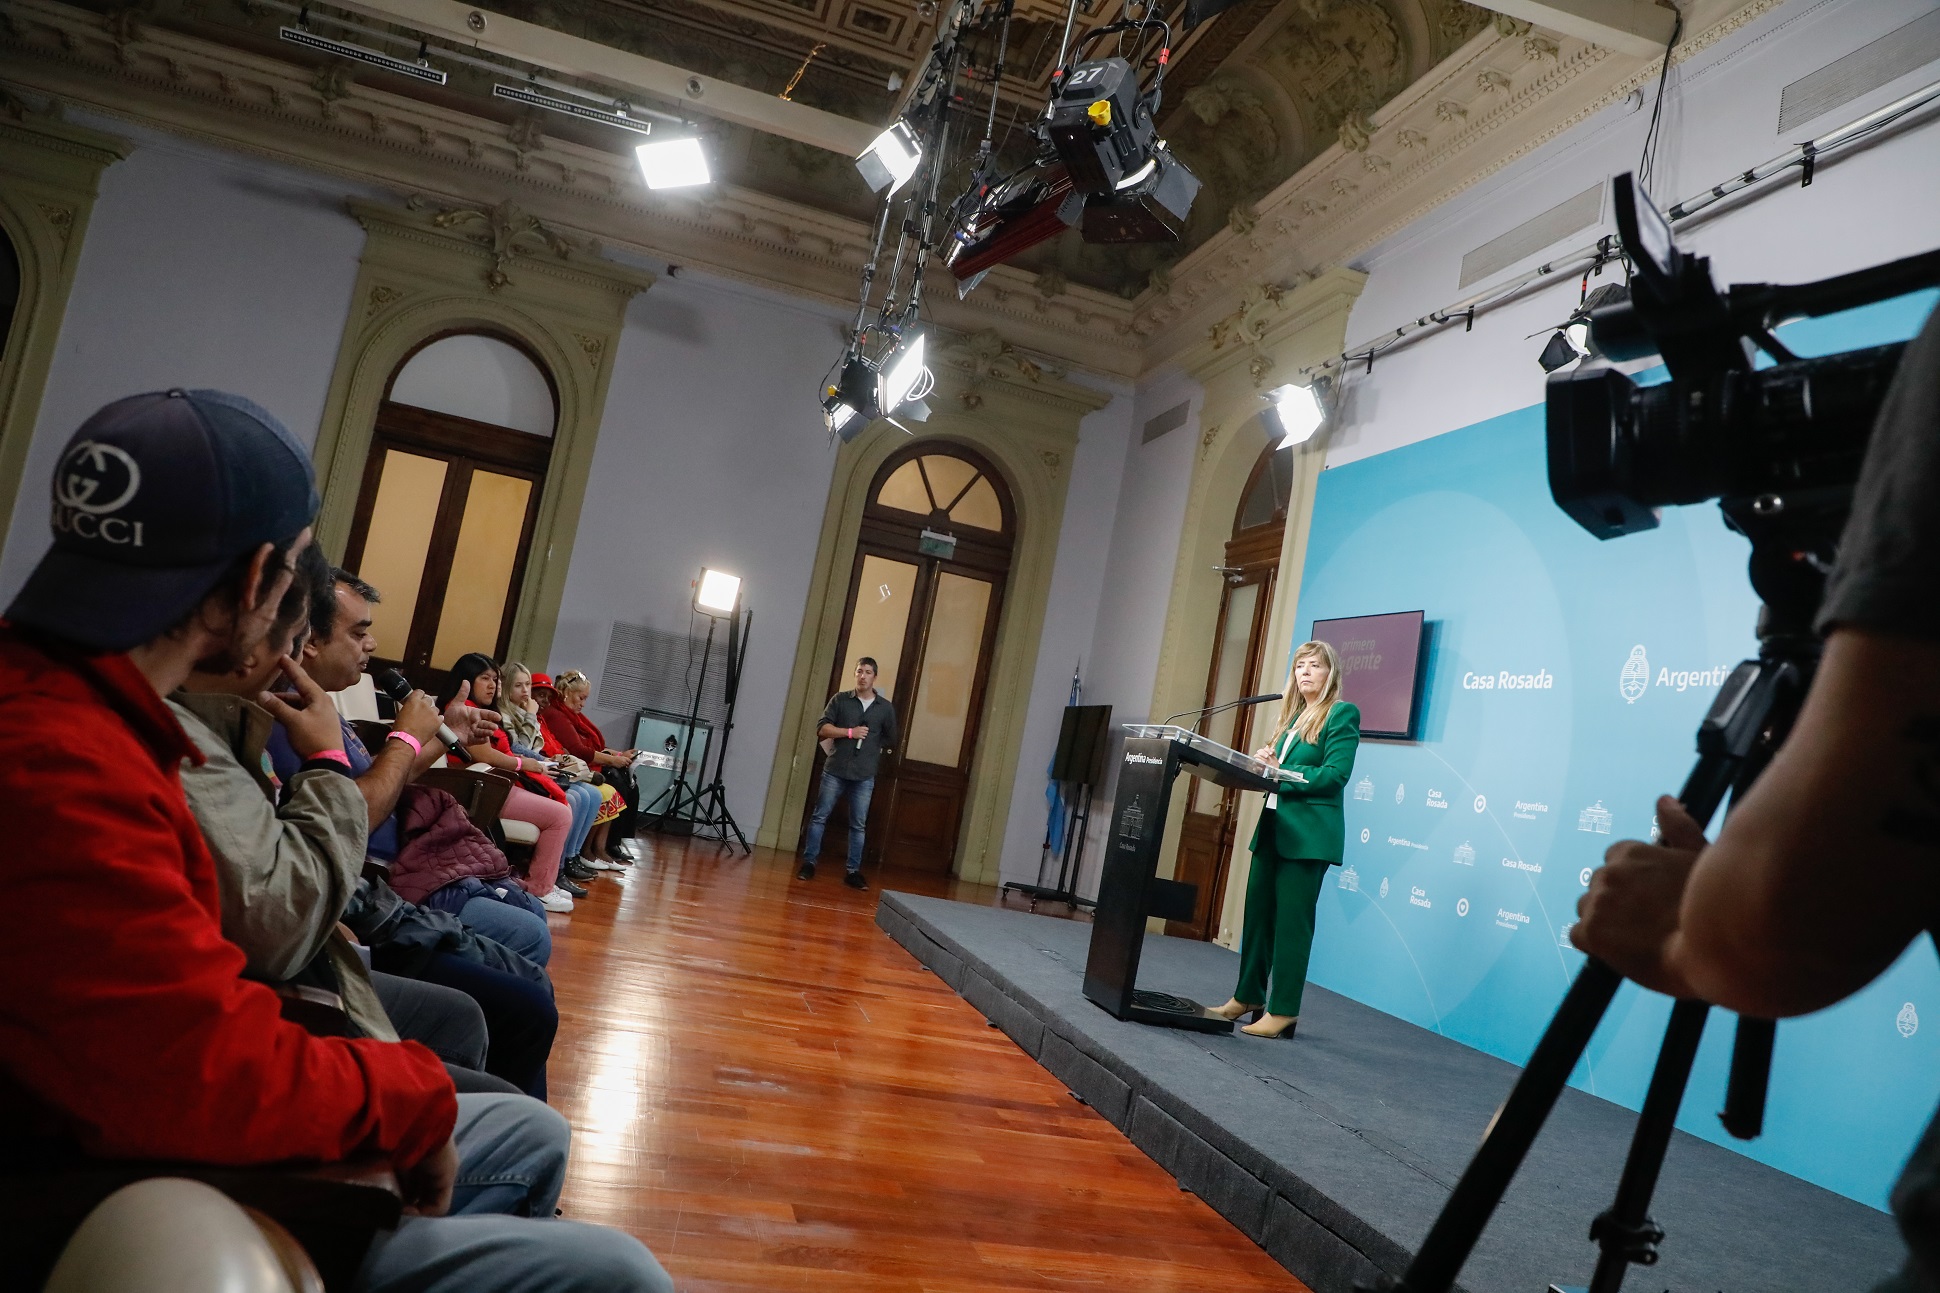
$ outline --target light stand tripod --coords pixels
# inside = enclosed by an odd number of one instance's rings
[[[741,674],[745,659],[751,611],[739,608],[739,579],[704,569],[697,585],[695,608],[710,618],[689,715],[683,731],[679,760],[673,781],[639,815],[658,831],[669,818],[685,816],[691,822],[691,833],[727,845],[731,837],[747,856],[752,851],[726,803],[722,774],[728,737],[731,733]],[[713,743],[714,777],[699,787],[688,782],[690,755],[719,619],[728,619],[727,678],[724,690],[725,713],[718,737]],[[699,775],[705,781],[708,751],[703,751]]]
[[[1737,803],[1788,736],[1818,663],[1820,644],[1812,626],[1825,579],[1815,563],[1829,549],[1844,515],[1843,500],[1762,515],[1763,500],[1726,500],[1725,515],[1752,540],[1751,582],[1762,598],[1759,658],[1741,663],[1726,681],[1697,732],[1699,758],[1678,799],[1694,819],[1706,826],[1727,794]],[[1383,1276],[1373,1293],[1443,1293],[1451,1287],[1623,980],[1616,970],[1592,957],[1574,981],[1518,1081],[1406,1272],[1399,1280]],[[1617,1293],[1630,1264],[1654,1265],[1664,1232],[1647,1214],[1710,1006],[1700,1000],[1675,1003],[1612,1206],[1594,1220],[1590,1232],[1600,1251],[1588,1293]],[[1722,1121],[1731,1135],[1745,1140],[1760,1134],[1775,1028],[1771,1021],[1740,1017]]]
[[[1032,912],[1040,901],[1063,903],[1075,911],[1082,907],[1095,907],[1095,900],[1082,897],[1073,887],[1077,877],[1073,866],[1081,865],[1093,795],[1093,785],[1088,780],[1074,785],[1067,783],[1067,788],[1076,792],[1065,809],[1065,823],[1062,835],[1063,843],[1055,885],[1033,884],[1017,881],[1008,882],[1002,886],[1002,895],[1017,892],[1027,896]],[[1043,881],[1045,856],[1040,857],[1039,881]],[[1048,855],[1049,842],[1047,837],[1044,853]]]

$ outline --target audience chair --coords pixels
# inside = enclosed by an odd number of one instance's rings
[[[323,1279],[300,1245],[283,1226],[262,1213],[241,1207],[209,1185],[182,1178],[160,1177],[122,1187],[91,1211],[68,1243],[44,1287],[44,1293],[149,1293],[157,1289],[221,1290],[225,1293],[326,1293]]]

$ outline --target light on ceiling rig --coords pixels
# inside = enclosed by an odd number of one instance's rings
[[[878,136],[856,159],[856,168],[872,191],[887,196],[892,195],[915,174],[923,159],[923,150],[914,130],[908,122],[899,120]]]
[[[643,144],[635,150],[640,169],[649,188],[655,190],[708,184],[711,178],[705,154],[698,139],[688,136]]]
[[[1297,446],[1310,440],[1325,422],[1326,413],[1315,385],[1287,384],[1268,393],[1269,404],[1262,414],[1271,434],[1279,436],[1275,449]]]

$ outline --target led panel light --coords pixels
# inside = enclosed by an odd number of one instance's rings
[[[879,406],[885,414],[892,412],[908,398],[925,372],[925,336],[918,333],[907,341],[887,364],[879,385]]]
[[[305,48],[358,62],[368,66],[442,86],[448,82],[447,72],[424,64],[397,58],[360,46],[319,36],[301,27],[286,26],[279,29],[279,39]]]
[[[1325,413],[1317,394],[1311,386],[1287,385],[1270,392],[1270,421],[1277,425],[1282,437],[1275,448],[1286,448],[1304,443],[1310,439],[1325,421]]]
[[[733,615],[737,608],[741,581],[740,577],[710,568],[703,568],[696,586],[695,608],[705,614],[721,616]]]
[[[898,121],[878,136],[856,159],[857,169],[873,192],[893,194],[913,175],[921,162],[922,150],[913,130],[904,122]]]
[[[698,138],[684,137],[640,145],[635,152],[647,186],[655,190],[705,184],[712,181],[705,154]]]
[[[643,135],[650,134],[651,127],[620,112],[604,110],[568,100],[553,97],[519,86],[500,83],[494,86],[493,97],[509,100]]]

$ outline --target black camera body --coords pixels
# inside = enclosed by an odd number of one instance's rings
[[[1717,290],[1707,260],[1678,250],[1667,222],[1626,173],[1612,182],[1618,237],[1633,267],[1628,300],[1595,309],[1588,320],[1595,351],[1615,362],[1661,355],[1670,380],[1645,386],[1602,361],[1550,375],[1546,390],[1548,473],[1552,497],[1567,514],[1601,540],[1655,528],[1660,507],[1718,499],[1728,523],[1754,541],[1753,584],[1768,604],[1783,600],[1801,610],[1816,599],[1845,521],[1870,434],[1907,343],[1897,343],[1813,358],[1795,356],[1771,334],[1781,322],[1850,309],[1927,285],[1940,277],[1940,252],[1795,287],[1751,284]],[[1776,362],[1756,367],[1760,350]]]

